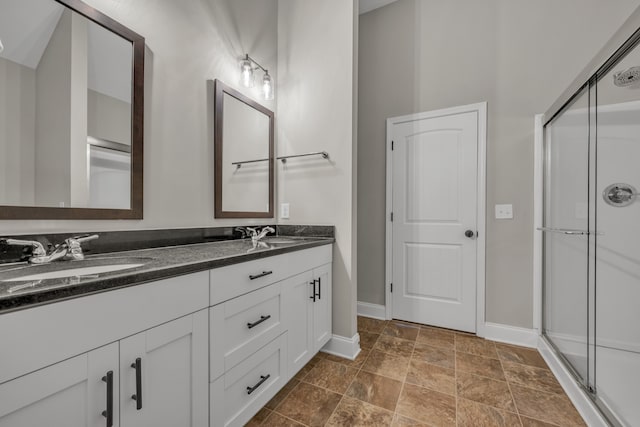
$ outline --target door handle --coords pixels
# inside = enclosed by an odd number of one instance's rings
[[[312,281],[308,283],[313,286],[312,296],[308,297],[314,301],[312,302],[316,302],[316,295],[317,297],[316,290],[316,284],[317,280],[315,279]]]
[[[473,239],[477,236],[477,232],[475,232],[471,230],[466,230],[465,233],[464,233],[467,238]]]
[[[106,417],[106,427],[113,427],[113,371],[108,371],[105,376],[102,377],[102,381],[106,383],[107,390],[106,397],[106,410],[102,412],[102,416]]]
[[[136,358],[135,362],[130,365],[136,370],[136,393],[131,396],[132,399],[136,401],[136,406],[137,410],[142,410],[142,365],[141,358]]]
[[[321,279],[320,276],[317,280],[318,284],[318,293],[316,295],[320,301],[321,299]]]

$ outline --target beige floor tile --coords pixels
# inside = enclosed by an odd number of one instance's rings
[[[304,427],[304,425],[292,420],[285,417],[275,412],[272,412],[262,425],[262,427]]]
[[[447,394],[455,395],[456,386],[455,383],[455,372],[454,370],[414,360],[411,360],[406,378],[406,382],[412,384],[417,385]]]
[[[346,358],[329,354],[325,354],[324,358],[327,360],[345,365],[354,368],[360,368],[365,361],[369,354],[370,350],[368,349],[362,349],[354,361]]]
[[[390,426],[393,419],[393,413],[384,409],[372,405],[362,401],[345,396],[341,401],[328,421],[326,427],[347,427],[345,426],[381,427]]]
[[[439,426],[455,426],[456,422],[456,400],[454,396],[441,393],[421,387],[409,384],[405,384],[396,408],[396,412],[401,415],[423,422]]]
[[[413,350],[415,342],[411,340],[407,340],[388,335],[382,334],[378,339],[373,349],[387,353],[393,354],[406,357],[411,357]]]
[[[457,405],[457,423],[458,427],[475,427],[479,426],[488,427],[521,427],[519,416],[516,414],[468,400],[459,398]]]
[[[402,387],[402,382],[389,378],[377,375],[364,371],[360,371],[354,379],[346,393],[346,395],[394,412]]]
[[[347,389],[356,375],[358,370],[339,363],[328,361],[330,360],[320,360],[303,380],[304,382],[328,389],[339,394],[343,394]]]
[[[419,342],[420,338],[420,334],[415,345],[412,357],[413,359],[451,369],[455,369],[455,353],[453,349],[439,348]]]
[[[398,356],[386,353],[380,352],[376,350],[372,350],[361,369],[365,371],[399,380],[404,381],[408,369],[410,358],[406,357]]]
[[[292,391],[277,408],[277,413],[308,426],[323,426],[331,415],[341,399],[341,395],[318,387],[313,385],[301,382]]]
[[[395,413],[393,422],[392,427],[431,427],[434,425],[423,423],[423,422],[411,419]]]
[[[374,346],[380,335],[379,333],[374,333],[363,331],[359,332],[360,338],[360,345],[362,349],[372,349]]]
[[[277,407],[287,396],[299,383],[300,381],[294,378],[293,378],[264,406],[267,408],[273,410],[277,408]]]
[[[463,398],[511,412],[517,412],[508,385],[505,381],[499,381],[462,372],[456,372],[457,397]]]
[[[390,321],[386,326],[382,333],[384,335],[386,335],[404,339],[407,340],[415,341],[419,331],[420,331],[420,327],[413,324],[397,321]]]
[[[387,322],[384,320],[375,319],[361,316],[358,316],[357,321],[357,328],[358,332],[365,331],[373,333],[380,334],[383,330]]]
[[[245,424],[245,427],[254,427],[263,425],[264,422],[272,412],[271,410],[264,407],[256,414],[256,415]]]
[[[505,375],[500,360],[472,354],[460,352],[456,352],[456,368],[457,370],[491,378],[493,379],[505,381]]]
[[[585,426],[584,422],[566,395],[562,394],[549,393],[533,389],[512,384],[511,389],[517,407],[520,414],[534,419],[562,426]]]
[[[523,416],[521,416],[521,419],[523,427],[561,427],[557,425],[533,419]]]
[[[508,382],[513,383],[527,387],[534,388],[543,391],[555,393],[565,393],[553,374],[549,369],[525,365],[518,363],[504,361],[503,364],[505,374]]]
[[[436,347],[454,350],[455,335],[453,332],[429,327],[421,327],[420,331],[416,340],[419,343],[425,344]]]
[[[457,352],[462,352],[482,356],[498,359],[496,348],[494,342],[473,336],[461,334],[455,334],[455,348]]]
[[[521,347],[498,343],[496,343],[497,352],[501,360],[520,363],[541,368],[548,368],[547,364],[537,350]]]

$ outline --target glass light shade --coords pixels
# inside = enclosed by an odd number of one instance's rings
[[[245,87],[254,87],[254,77],[252,65],[248,59],[245,59],[240,62],[241,80],[241,84]]]
[[[263,79],[262,87],[263,95],[265,100],[273,100],[274,98],[274,93],[273,84],[271,76],[267,73],[264,74]]]

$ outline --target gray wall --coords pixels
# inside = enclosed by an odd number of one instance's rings
[[[495,0],[400,0],[392,4],[360,16],[358,148],[358,300],[384,305],[385,155],[385,118],[484,101],[488,101],[486,296],[486,321],[530,328],[532,323],[533,140],[533,116],[545,111],[639,4],[639,0],[617,0],[614,5],[600,0],[531,1]],[[513,203],[515,219],[498,221],[494,219],[494,204]]]
[[[35,72],[30,68],[0,57],[0,114],[0,204],[11,205],[32,205],[34,200],[34,155],[35,133],[34,125],[35,119]]]
[[[277,153],[281,155],[320,151],[327,151],[331,157],[329,161],[320,157],[296,159],[277,164],[278,190],[278,203],[285,202],[290,203],[290,219],[278,219],[280,224],[335,224],[336,238],[333,257],[333,333],[351,339],[356,333],[356,272],[353,200],[355,196],[353,163],[355,154],[353,132],[356,118],[354,114],[354,41],[357,24],[353,19],[358,4],[352,0],[329,0],[317,1],[279,0],[279,23],[278,58],[279,82],[277,119],[278,133]]]

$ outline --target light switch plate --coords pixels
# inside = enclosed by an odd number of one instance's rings
[[[282,203],[281,206],[280,215],[281,219],[289,219],[290,215],[290,207],[289,203]]]
[[[513,208],[512,204],[496,204],[495,207],[495,218],[498,219],[513,219]]]

